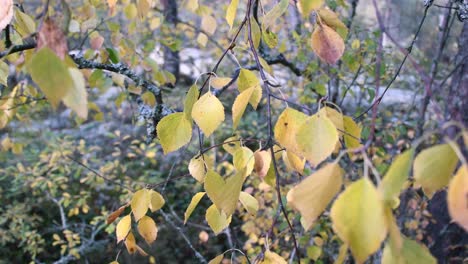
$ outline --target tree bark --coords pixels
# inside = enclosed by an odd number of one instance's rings
[[[166,46],[163,46],[164,60],[163,69],[171,73],[175,76],[177,81],[179,79],[180,71],[180,58],[178,49],[175,51]],[[174,27],[174,33],[177,26],[178,16],[178,10],[177,1],[173,0],[161,0],[162,5],[163,3],[165,23],[168,23],[170,27]],[[172,36],[175,37],[177,36]]]

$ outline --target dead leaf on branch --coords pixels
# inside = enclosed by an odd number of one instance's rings
[[[68,52],[68,47],[66,38],[63,32],[60,27],[56,24],[54,20],[48,17],[44,22],[38,34],[37,49],[38,51],[43,47],[48,47],[53,50],[55,54],[63,60]]]

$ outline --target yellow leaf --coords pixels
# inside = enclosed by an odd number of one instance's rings
[[[334,30],[328,26],[324,24],[318,24],[315,29],[312,35],[311,42],[312,48],[318,57],[323,61],[330,64],[334,64],[340,59],[344,52],[345,47],[344,42],[340,35]]]
[[[184,112],[187,119],[187,120],[192,121],[192,112],[193,106],[198,99],[199,95],[199,91],[196,85],[192,85],[187,93],[184,104]]]
[[[339,252],[337,257],[333,264],[342,264],[346,260],[348,248],[346,244],[344,244],[340,246]]]
[[[186,224],[186,223],[190,217],[196,207],[205,194],[205,192],[199,192],[193,196],[190,203],[185,212],[184,217],[184,224]]]
[[[379,188],[383,194],[383,198],[385,202],[390,202],[399,196],[404,184],[408,178],[410,171],[414,153],[414,149],[410,149],[397,156],[388,170],[383,179],[381,183]]]
[[[250,175],[254,168],[255,162],[254,154],[249,148],[245,147],[240,147],[234,152],[233,157],[233,164],[236,169],[236,170],[240,171],[244,170],[245,174],[244,177]]]
[[[342,179],[343,171],[337,163],[329,163],[305,179],[298,185],[289,191],[287,195],[287,199],[289,204],[300,212],[302,217],[302,222],[306,230],[309,230],[314,222],[327,207],[331,201],[340,190],[342,185]]]
[[[456,175],[452,179],[449,186],[448,191],[447,197],[448,209],[451,217],[455,222],[461,226],[468,232],[468,165],[464,164],[458,169]]]
[[[280,0],[280,2],[273,7],[264,17],[262,21],[262,26],[265,30],[276,23],[276,20],[285,13],[287,9],[289,4],[289,0]]]
[[[2,0],[0,6],[0,31],[2,31],[11,21],[13,17],[14,10],[13,9],[13,1],[11,0]]]
[[[202,17],[201,24],[201,29],[205,31],[208,35],[213,35],[216,30],[217,24],[216,19],[210,15],[205,15]]]
[[[131,218],[130,214],[125,216],[119,221],[119,222],[116,227],[116,229],[117,243],[118,243],[126,238],[131,228]]]
[[[137,8],[138,14],[141,20],[145,19],[148,13],[151,8],[151,5],[150,0],[137,0]]]
[[[422,186],[425,193],[428,197],[432,197],[433,193],[447,185],[456,167],[458,160],[457,156],[449,144],[440,144],[421,151],[416,157],[414,163],[414,173],[415,183]]]
[[[346,133],[344,133],[344,139],[346,148],[350,149],[354,149],[358,148],[362,146],[360,143],[361,135],[361,127],[356,124],[352,118],[348,116],[344,116],[343,120],[344,122],[344,129]]]
[[[264,151],[256,151],[254,154],[255,164],[254,169],[255,167],[255,171],[261,178],[265,177],[270,167],[271,161],[271,155],[268,151],[262,150]]]
[[[224,212],[228,216],[232,215],[236,207],[239,197],[244,179],[242,173],[238,173],[230,177],[225,181],[220,175],[213,171],[209,170],[206,175],[204,185],[205,190],[207,194],[211,200],[216,206],[219,210]]]
[[[239,92],[243,93],[242,92],[250,88],[254,88],[254,90],[251,97],[250,96],[249,102],[255,110],[257,107],[259,102],[260,102],[262,95],[262,91],[259,80],[255,74],[255,73],[249,70],[243,69],[241,69],[237,83]]]
[[[139,234],[143,237],[148,244],[150,244],[156,240],[157,236],[158,229],[153,219],[147,216],[143,216],[138,223],[138,230]]]
[[[256,198],[249,194],[245,192],[241,192],[239,198],[240,201],[243,206],[247,211],[250,214],[254,216],[255,216],[258,210],[259,206],[259,204]]]
[[[259,47],[261,38],[261,31],[259,26],[254,18],[250,18],[251,31],[252,41],[255,49],[257,49]]]
[[[217,97],[210,93],[212,92],[208,92],[204,95],[194,104],[192,112],[192,116],[195,121],[202,131],[208,137],[213,133],[224,120],[225,117],[224,112],[224,108],[222,104]]]
[[[15,17],[15,21],[14,26],[16,31],[24,38],[25,38],[36,32],[36,25],[33,19],[28,15],[22,12],[18,9],[15,9],[14,15]]]
[[[266,250],[265,253],[263,261],[260,262],[260,264],[287,264],[286,260],[276,253],[269,251],[271,250]]]
[[[307,17],[310,13],[312,10],[316,10],[320,8],[325,2],[325,0],[301,0],[299,1],[300,7],[301,12],[302,10],[302,15],[305,17]]]
[[[165,201],[161,194],[153,190],[149,190],[150,199],[149,208],[152,211],[150,212],[154,212],[160,209],[164,206],[165,202]]]
[[[206,172],[205,163],[202,156],[200,155],[197,157],[195,157],[190,160],[189,164],[188,169],[192,177],[196,179],[199,182],[203,183],[204,181],[205,176]]]
[[[188,0],[186,3],[186,7],[189,11],[193,12],[197,12],[196,11],[199,7],[199,5],[198,0]]]
[[[285,163],[285,164],[289,171],[295,171],[301,174],[303,173],[304,168],[306,160],[305,159],[298,156],[292,152],[288,151],[283,151],[283,159]]]
[[[370,180],[366,178],[362,178],[348,186],[344,192],[338,196],[331,209],[330,217],[331,216],[333,228],[339,237],[349,246],[354,257],[358,263],[363,263],[368,257],[379,249],[382,242],[385,238],[387,233],[387,226],[384,211],[384,207],[380,195]]]
[[[129,232],[127,238],[125,240],[125,245],[127,249],[127,250],[130,254],[134,254],[137,250],[137,247],[135,238],[132,232]]]
[[[339,132],[340,135],[343,133],[339,131],[344,131],[344,123],[343,116],[341,113],[334,109],[327,106],[320,108],[319,114],[323,114],[329,118],[332,122],[336,128]]]
[[[220,264],[224,257],[224,254],[223,254],[216,256],[214,259],[210,260],[208,264]]]
[[[87,93],[85,84],[85,80],[80,70],[73,68],[69,68],[68,71],[73,80],[74,85],[72,89],[69,90],[63,99],[64,104],[70,108],[77,113],[80,118],[86,119],[88,114],[87,99]]]
[[[152,107],[154,107],[156,104],[156,98],[152,92],[148,91],[147,91],[141,95],[142,102]]]
[[[302,125],[309,117],[303,113],[291,108],[286,108],[281,114],[278,119],[274,128],[274,132],[275,138],[280,145],[290,151],[298,154],[298,147],[296,141],[296,135],[299,129]]]
[[[254,88],[250,88],[245,90],[237,96],[233,104],[232,108],[233,128],[234,129],[236,129],[239,123],[241,118],[243,115],[251,97],[254,91]]]
[[[400,251],[395,250],[388,242],[384,249],[382,259],[382,264],[437,264],[437,260],[431,255],[429,251],[425,246],[407,238],[403,238],[403,245]]]
[[[205,218],[208,224],[213,231],[216,235],[218,234],[226,228],[228,227],[231,221],[231,216],[227,217],[225,213],[218,210],[216,206],[212,205],[207,209]]]
[[[321,8],[318,12],[319,15],[322,21],[323,22],[329,26],[337,31],[344,40],[347,36],[348,32],[348,30],[346,26],[339,18],[337,14],[328,8]]]
[[[239,4],[239,0],[231,0],[226,12],[226,20],[231,29],[232,29],[236,16],[238,4]]]
[[[337,130],[331,120],[324,115],[317,114],[308,118],[299,128],[296,137],[296,142],[301,142],[298,146],[300,155],[301,154],[310,162],[312,166],[316,166],[321,162],[331,155],[339,139]]]
[[[44,93],[53,107],[57,107],[59,103],[70,91],[74,89],[74,81],[70,75],[67,67],[53,51],[46,47],[39,50],[30,61],[28,69],[34,82],[35,82]]]
[[[226,139],[223,143],[223,149],[228,153],[232,155],[233,155],[236,150],[240,147],[240,141],[238,137],[237,136],[233,136]]]
[[[232,80],[232,78],[222,77],[214,77],[210,78],[210,83],[213,88],[220,89],[224,87],[229,84]]]
[[[187,120],[184,113],[173,113],[164,117],[165,118],[161,119],[156,128],[158,137],[165,154],[176,150],[189,143],[192,136],[192,126],[191,121]]]
[[[115,261],[113,261],[108,264],[119,264],[119,262]]]
[[[149,191],[147,189],[143,189],[134,193],[134,194],[131,201],[131,208],[136,221],[139,221],[146,213],[148,209],[151,198]]]

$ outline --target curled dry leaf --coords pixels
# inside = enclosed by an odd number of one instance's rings
[[[13,17],[13,1],[11,0],[0,0],[0,31],[2,31],[11,21]]]
[[[48,47],[59,57],[63,60],[68,52],[68,48],[66,38],[63,32],[60,27],[56,24],[54,20],[47,18],[44,22],[38,34],[37,49],[39,50],[44,47]]]
[[[128,203],[127,205],[122,206],[110,214],[107,218],[107,224],[111,224],[112,223],[122,214],[126,207],[128,207]]]
[[[271,155],[268,151],[262,150],[264,151],[257,151],[254,153],[255,163],[255,171],[258,175],[259,177],[264,178],[266,175],[270,167],[271,161]]]
[[[344,52],[345,47],[344,42],[340,35],[334,30],[330,27],[324,24],[318,24],[312,35],[311,44],[314,51],[321,60],[330,64],[334,64],[340,59]]]

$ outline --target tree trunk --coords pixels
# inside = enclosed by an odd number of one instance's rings
[[[180,58],[178,49],[175,51],[166,46],[163,46],[164,60],[163,69],[171,73],[175,76],[177,81],[179,79],[180,67]],[[164,8],[164,13],[165,23],[168,23],[170,27],[176,28],[178,20],[178,10],[177,1],[173,0],[162,0],[161,2]],[[172,36],[175,37],[177,36]]]

